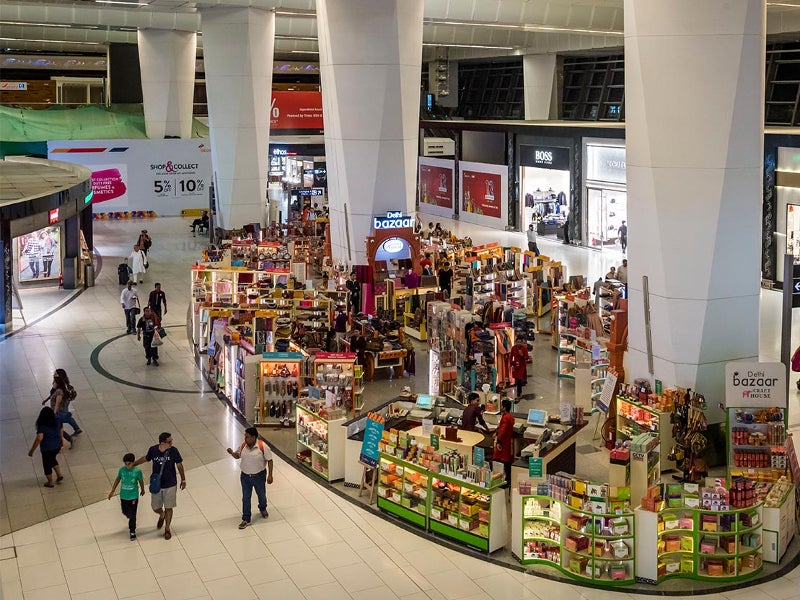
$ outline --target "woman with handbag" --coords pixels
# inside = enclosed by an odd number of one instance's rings
[[[154,364],[155,366],[159,366],[159,362],[158,347],[163,343],[160,336],[159,331],[161,324],[155,312],[148,306],[146,306],[137,324],[137,340],[142,340],[144,350],[148,365]]]
[[[73,437],[81,434],[82,430],[78,425],[69,409],[71,401],[74,400],[77,394],[71,385],[68,377],[64,369],[59,368],[54,371],[52,387],[49,395],[43,400],[42,405],[49,403],[50,408],[53,410],[60,425],[68,424],[72,426],[73,430],[71,435],[63,430],[63,438],[70,443],[70,448],[72,447]]]

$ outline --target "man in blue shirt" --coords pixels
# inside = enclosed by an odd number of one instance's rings
[[[174,508],[177,502],[177,484],[176,468],[181,477],[180,489],[184,490],[186,486],[185,472],[182,463],[182,457],[178,449],[174,447],[171,433],[165,431],[159,435],[159,444],[150,447],[146,455],[135,460],[134,467],[147,461],[153,461],[153,475],[160,474],[161,488],[159,492],[151,495],[151,507],[153,511],[159,514],[157,529],[165,527],[164,536],[167,540],[171,539],[171,524]]]

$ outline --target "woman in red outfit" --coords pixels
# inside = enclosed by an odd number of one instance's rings
[[[511,374],[516,386],[516,397],[518,401],[521,397],[523,386],[527,384],[527,373],[526,371],[529,355],[526,343],[522,336],[518,336],[510,354]]]
[[[501,411],[502,415],[495,433],[496,437],[493,456],[493,460],[497,460],[503,463],[506,481],[506,486],[510,485],[511,479],[511,466],[514,459],[513,442],[513,432],[515,421],[514,417],[511,413],[512,403],[508,398],[502,400],[501,407]]]

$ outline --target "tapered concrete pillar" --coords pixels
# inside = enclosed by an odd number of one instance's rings
[[[332,256],[354,264],[366,264],[365,239],[371,232],[373,215],[384,215],[389,210],[411,212],[415,202],[422,36],[423,0],[316,0],[331,223]]]
[[[167,136],[190,138],[192,129],[193,104],[196,56],[196,36],[194,32],[147,29],[138,31],[138,46],[146,130],[148,138],[161,139]]]
[[[765,0],[625,0],[625,53],[627,169],[628,191],[630,326],[627,378],[649,377],[642,276],[648,277],[654,374],[667,385],[689,386],[705,394],[712,406],[723,400],[724,366],[727,361],[755,359],[758,355],[758,322],[760,279],[760,213],[763,151],[765,35]]]
[[[525,120],[543,120],[556,119],[558,114],[557,99],[556,71],[557,67],[557,56],[553,54],[547,55],[523,55],[523,64]]]
[[[212,155],[218,210],[218,223],[225,228],[237,228],[247,223],[256,222],[264,223],[265,214],[268,165],[269,124],[274,44],[275,16],[273,12],[252,8],[220,8],[201,9],[206,84]]]

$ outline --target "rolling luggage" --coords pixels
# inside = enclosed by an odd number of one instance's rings
[[[118,265],[118,279],[119,285],[125,285],[130,278],[131,270],[127,263],[122,263]]]

